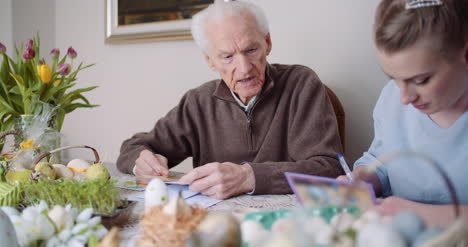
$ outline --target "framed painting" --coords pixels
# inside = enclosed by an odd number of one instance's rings
[[[106,42],[111,43],[133,42],[159,40],[191,39],[190,26],[192,16],[215,1],[213,0],[119,0],[106,0]]]

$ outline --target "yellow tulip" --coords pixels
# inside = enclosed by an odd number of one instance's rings
[[[49,83],[52,77],[51,69],[50,68],[47,64],[42,64],[44,65],[38,65],[37,67],[39,78],[45,83]]]
[[[59,86],[61,82],[60,80],[55,80],[54,85],[55,86]]]

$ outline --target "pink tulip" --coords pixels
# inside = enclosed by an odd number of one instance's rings
[[[45,61],[44,59],[40,59],[38,62],[39,65],[43,65],[47,63]]]
[[[25,49],[33,49],[34,41],[31,39],[30,39],[26,42]]]
[[[31,48],[25,48],[22,55],[25,60],[33,59],[35,56],[35,51]]]
[[[6,48],[0,41],[0,54],[5,53],[6,52]]]
[[[54,60],[55,59],[58,58],[60,54],[60,50],[57,48],[55,48],[51,50],[50,53],[50,54]]]
[[[57,67],[57,71],[61,72],[61,74],[65,76],[69,74],[71,70],[71,65],[69,64],[59,64]]]
[[[73,59],[77,57],[77,52],[70,46],[67,51],[67,55],[71,57]]]

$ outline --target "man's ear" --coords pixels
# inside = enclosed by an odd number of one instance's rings
[[[267,55],[269,55],[272,49],[272,43],[270,33],[266,33],[268,34],[265,36],[265,40],[267,45]]]
[[[214,62],[212,58],[209,55],[205,54],[204,55],[205,59],[209,67],[214,71],[216,71],[216,67]]]

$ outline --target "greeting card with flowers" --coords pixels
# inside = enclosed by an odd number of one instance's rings
[[[67,53],[60,57],[60,50],[57,48],[50,50],[49,63],[45,58],[40,56],[40,39],[38,34],[36,37],[27,41],[25,45],[15,46],[15,50],[16,60],[6,54],[6,47],[0,42],[0,55],[3,59],[0,68],[0,132],[11,129],[17,116],[34,114],[41,105],[48,104],[55,110],[55,128],[60,131],[66,114],[83,107],[90,108],[98,106],[90,103],[83,93],[93,90],[98,86],[95,86],[76,89],[76,82],[78,73],[82,70],[92,66],[95,64],[84,65],[81,63],[75,68],[73,63],[78,53],[70,46],[67,51]]]

